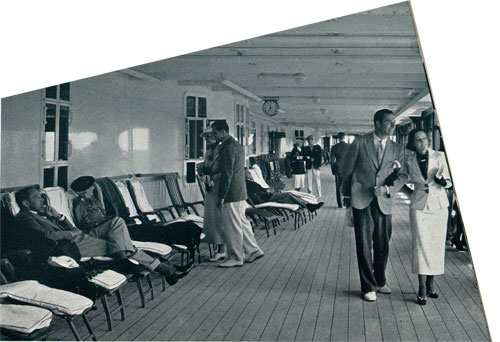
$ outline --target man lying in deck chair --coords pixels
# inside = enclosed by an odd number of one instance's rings
[[[301,208],[306,208],[310,211],[313,212],[320,208],[324,205],[324,202],[311,203],[306,201],[300,197],[292,193],[286,192],[274,193],[270,187],[266,189],[253,180],[251,173],[247,169],[245,173],[246,179],[246,183],[248,196],[252,201],[255,205],[267,202],[273,202],[293,204],[298,204]]]
[[[54,241],[58,243],[70,242],[75,245],[81,257],[110,256],[120,259],[130,259],[150,269],[163,274],[170,285],[174,284],[186,274],[182,272],[177,272],[175,267],[152,257],[141,250],[137,250],[133,244],[124,221],[120,218],[113,218],[93,228],[88,234],[73,226],[63,215],[58,213],[54,208],[46,204],[39,186],[37,185],[19,190],[16,194],[16,201],[21,210],[16,218],[17,224],[22,233],[18,236],[30,250],[39,247],[47,240]]]

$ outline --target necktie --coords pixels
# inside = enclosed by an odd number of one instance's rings
[[[380,140],[378,140],[377,149],[377,159],[380,166],[382,160],[384,151],[383,150],[382,145],[382,141]]]

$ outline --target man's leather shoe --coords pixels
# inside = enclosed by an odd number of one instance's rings
[[[378,288],[378,292],[385,294],[391,294],[392,292],[392,290],[386,285],[383,286]]]
[[[171,286],[175,285],[178,281],[178,280],[182,278],[183,277],[176,273],[170,276],[165,276],[165,279],[167,283]]]
[[[324,205],[324,202],[320,202],[315,204],[309,203],[307,203],[306,206],[309,211],[314,212],[319,209]]]
[[[264,256],[264,253],[260,250],[258,250],[250,254],[248,258],[245,258],[245,262],[250,263],[252,263],[258,259]]]
[[[219,264],[218,266],[223,268],[238,267],[244,266],[243,265],[243,261],[239,261],[234,259],[229,259]]]
[[[184,266],[174,266],[177,274],[181,274],[183,276],[187,275],[192,269],[194,264],[194,262],[192,262]]]
[[[376,301],[377,298],[376,293],[375,291],[369,291],[371,292],[364,293],[363,298],[365,300],[371,302]]]

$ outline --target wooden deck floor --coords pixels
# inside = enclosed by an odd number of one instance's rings
[[[411,273],[411,236],[408,218],[408,201],[402,196],[398,198],[393,219],[393,234],[387,273],[388,283],[394,292],[390,295],[379,294],[377,302],[371,303],[362,301],[356,260],[353,229],[344,227],[345,210],[336,208],[333,180],[328,168],[321,170],[325,205],[314,219],[294,232],[292,221],[279,226],[277,235],[267,238],[264,230],[256,231],[257,239],[265,253],[265,257],[241,268],[223,269],[208,261],[208,249],[201,249],[205,260],[176,285],[161,293],[160,278],[155,278],[156,298],[141,309],[135,285],[129,284],[124,289],[127,317],[123,323],[115,316],[113,331],[108,332],[101,304],[97,304],[98,309],[89,313],[90,322],[100,340],[206,340],[327,341],[481,341],[490,339],[474,272],[469,253],[450,250],[446,252],[446,270],[444,275],[436,277],[436,288],[440,295],[439,299],[429,299],[426,306],[416,305],[415,295],[418,284],[416,276]],[[73,336],[63,320],[56,320],[49,340],[71,340]],[[77,328],[83,333],[83,324],[78,320]]]

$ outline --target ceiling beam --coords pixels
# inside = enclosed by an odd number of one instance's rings
[[[223,79],[222,84],[231,89],[253,100],[259,102],[263,102],[262,98],[261,98],[242,87],[228,80],[224,80]]]
[[[411,48],[402,47],[398,48],[385,47],[369,48],[354,47],[350,48],[326,47],[315,48],[307,47],[268,47],[242,48],[217,47],[193,53],[190,55],[203,56],[252,56],[325,56],[331,57],[336,56],[348,57],[369,56],[375,56],[392,57],[396,56],[403,57],[416,57],[420,58],[420,52],[417,47]]]

